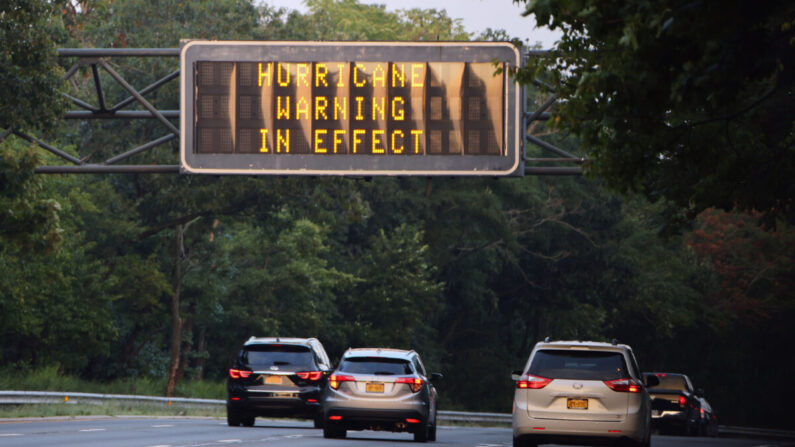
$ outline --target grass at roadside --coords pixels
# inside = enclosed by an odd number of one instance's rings
[[[203,407],[160,404],[116,402],[110,401],[97,404],[80,403],[76,404],[66,403],[46,404],[0,405],[0,419],[7,418],[78,416],[161,416],[195,416],[226,417],[225,407],[221,405]]]
[[[96,382],[86,381],[74,376],[60,374],[57,367],[53,366],[34,370],[7,368],[0,370],[0,390],[33,391],[81,392],[107,394],[122,394],[156,396],[165,396],[167,379],[135,378],[125,378],[107,382]],[[174,397],[181,397],[215,399],[225,399],[225,382],[204,381],[184,381],[177,386]]]

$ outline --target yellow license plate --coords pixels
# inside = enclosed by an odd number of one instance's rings
[[[588,399],[576,399],[570,398],[568,399],[567,400],[567,408],[570,409],[578,409],[587,410],[588,408]]]
[[[383,393],[384,391],[384,384],[382,383],[367,383],[366,386],[366,392],[373,393]]]
[[[265,378],[265,384],[281,384],[282,380],[281,376],[269,376]]]

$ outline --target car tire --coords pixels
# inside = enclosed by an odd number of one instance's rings
[[[427,442],[429,438],[429,430],[430,428],[428,423],[426,422],[414,432],[414,442]]]
[[[254,426],[256,417],[254,416],[244,416],[241,420],[243,426],[246,427],[250,427]]]
[[[537,447],[538,444],[527,439],[517,438],[519,437],[514,437],[513,440],[513,447]]]
[[[432,442],[436,441],[436,425],[435,423],[429,428],[428,435],[428,441],[432,441]]]
[[[232,408],[227,408],[227,422],[228,426],[232,426],[236,427],[241,425],[242,421],[241,414],[236,410],[230,409]]]
[[[315,415],[314,420],[314,428],[323,428],[323,416],[320,412]]]
[[[333,427],[325,426],[323,429],[323,434],[324,438],[345,438],[347,433],[346,434],[346,429],[342,428]]]

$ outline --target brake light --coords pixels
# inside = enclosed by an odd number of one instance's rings
[[[338,415],[333,415],[328,417],[329,420],[337,421],[342,420],[342,416]]]
[[[320,371],[309,371],[305,372],[297,372],[296,374],[299,378],[304,380],[315,381],[319,380],[322,376],[322,372]]]
[[[233,369],[229,369],[229,377],[233,379],[248,378],[252,373],[252,371]]]
[[[411,418],[406,418],[406,422],[409,423],[417,424],[421,422],[419,419]]]
[[[660,377],[667,377],[667,374],[665,373],[654,373],[655,376]]]
[[[614,391],[621,392],[638,393],[642,390],[642,386],[632,379],[630,378],[624,378],[608,381],[604,381],[605,384]]]
[[[395,383],[403,383],[408,384],[413,392],[417,392],[422,388],[423,380],[419,378],[407,377],[400,377],[396,379]]]
[[[329,379],[329,384],[332,389],[338,389],[341,383],[346,381],[355,382],[355,380],[352,376],[344,375],[331,375]]]
[[[685,407],[687,400],[685,396],[679,396],[679,398],[678,402],[680,407]]]
[[[520,389],[539,389],[543,388],[550,383],[554,379],[550,379],[526,374],[521,377],[517,382],[516,387]]]

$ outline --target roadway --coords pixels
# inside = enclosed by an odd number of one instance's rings
[[[332,447],[337,446],[374,447],[405,446],[414,444],[410,434],[366,431],[361,432],[349,431],[346,439],[332,440],[323,438],[321,430],[312,428],[311,422],[257,419],[256,426],[248,428],[227,426],[225,420],[215,418],[131,417],[85,417],[65,419],[55,418],[44,419],[0,420],[0,447],[223,447],[232,446],[293,447]],[[469,447],[511,447],[511,432],[509,428],[462,427],[443,426],[438,429],[436,442],[427,445]],[[652,447],[706,447],[710,446],[745,447],[774,447],[795,446],[791,443],[750,439],[698,438],[653,436]]]

